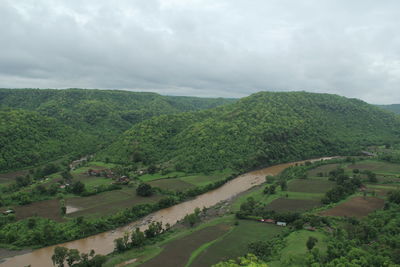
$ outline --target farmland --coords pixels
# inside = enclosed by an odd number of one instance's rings
[[[379,198],[371,197],[365,197],[367,198],[359,197],[355,197],[346,201],[331,209],[321,212],[321,215],[328,216],[335,216],[354,217],[361,218],[366,216],[370,213],[378,209],[383,208],[384,200]]]
[[[216,171],[210,174],[188,174],[181,172],[173,172],[169,174],[165,175],[157,174],[150,175],[148,174],[140,176],[139,179],[144,182],[147,182],[151,185],[163,189],[175,191],[181,191],[196,187],[197,186],[205,186],[212,183],[223,180],[231,174],[232,174],[232,170],[226,169],[222,171]]]
[[[308,210],[316,207],[320,207],[322,205],[320,201],[316,200],[302,199],[295,199],[279,198],[274,200],[269,204],[267,205],[266,209],[268,210],[272,210],[278,212],[300,212]]]
[[[172,241],[166,245],[163,249],[161,253],[152,259],[142,264],[141,266],[164,266],[168,267],[183,266],[187,263],[191,255],[191,253],[203,244],[210,242],[220,237],[230,229],[230,226],[225,224],[218,224],[218,225],[206,227],[180,239]]]
[[[237,257],[242,255],[244,250],[246,252],[248,243],[263,240],[268,240],[277,235],[283,230],[283,228],[272,224],[267,224],[253,221],[239,220],[237,226],[234,226],[233,230],[205,249],[195,258],[190,266],[195,267],[210,266],[228,258]]]
[[[304,230],[300,230],[292,233],[284,239],[286,245],[280,252],[279,259],[274,261],[268,262],[268,266],[272,267],[289,266],[305,266],[306,262],[307,251],[306,242],[309,237],[315,237],[318,241],[316,247],[322,255],[326,254],[328,237],[326,233],[320,232],[312,232]]]

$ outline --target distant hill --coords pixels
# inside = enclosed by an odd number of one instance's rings
[[[400,104],[392,104],[390,105],[377,105],[380,107],[384,109],[395,113],[400,114]]]
[[[154,116],[206,109],[234,102],[235,99],[164,96],[154,93],[146,93],[112,90],[98,90],[76,89],[61,90],[47,89],[0,89],[0,108],[13,124],[16,119],[14,126],[9,125],[3,120],[2,130],[11,134],[2,138],[14,155],[21,155],[21,157],[31,157],[31,160],[14,161],[10,163],[11,157],[7,156],[0,165],[0,171],[6,168],[22,167],[42,161],[48,160],[55,156],[72,153],[77,154],[96,150],[100,147],[112,141],[123,132],[136,124]],[[35,156],[28,156],[28,149],[19,145],[19,139],[12,136],[12,128],[19,123],[19,127],[24,127],[32,134],[39,134],[31,139],[35,141],[35,148],[40,147],[42,152]],[[46,125],[42,121],[54,126],[62,135],[54,135],[46,129]],[[26,131],[26,140],[28,145],[31,136]],[[53,147],[44,144],[49,141]],[[44,153],[47,148],[52,153]],[[82,140],[88,141],[82,145]],[[64,144],[55,144],[62,141]],[[80,143],[82,146],[75,146]],[[39,136],[43,138],[35,138]]]
[[[366,145],[390,142],[399,138],[400,122],[398,117],[357,99],[350,99],[336,95],[299,92],[261,92],[241,99],[233,104],[202,111],[170,115],[159,116],[135,125],[110,146],[99,154],[99,157],[109,157],[112,161],[125,163],[142,162],[146,164],[156,163],[167,167],[192,171],[199,171],[219,169],[230,167],[237,169],[246,169],[258,166],[325,155],[333,155],[353,153]]]

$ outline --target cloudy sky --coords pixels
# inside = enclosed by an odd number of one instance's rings
[[[263,90],[283,91],[294,90],[334,93],[350,97],[360,98],[371,103],[400,103],[400,1],[393,0],[227,0],[65,0],[0,0],[0,87],[7,88],[31,87],[38,88],[103,88],[151,91],[172,95],[239,97]]]

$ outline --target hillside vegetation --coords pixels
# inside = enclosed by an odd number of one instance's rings
[[[100,158],[109,157],[112,161],[124,163],[141,162],[148,164],[158,163],[162,167],[173,167],[177,170],[196,171],[203,171],[228,168],[245,169],[282,162],[327,155],[354,153],[366,145],[391,142],[399,137],[400,121],[395,115],[359,100],[342,97],[336,95],[299,92],[280,93],[260,92],[244,98],[233,104],[196,112],[159,116],[138,124],[126,132],[115,142],[99,154]]]
[[[36,112],[19,110],[0,110],[0,171],[23,166],[28,166],[47,159],[52,159],[72,151],[81,152],[87,151],[93,143],[94,137],[72,128],[65,125],[56,119],[41,115]]]
[[[0,171],[27,166],[68,154],[92,153],[113,140],[123,132],[135,124],[155,116],[210,108],[235,101],[233,99],[162,96],[155,93],[141,93],[125,91],[107,90],[93,90],[71,89],[66,90],[18,89],[0,89],[0,110],[4,113],[1,119],[2,123],[1,128],[2,134],[0,138],[2,146],[0,154]]]

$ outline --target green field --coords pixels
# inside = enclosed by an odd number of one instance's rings
[[[223,180],[231,174],[233,170],[227,169],[223,171],[216,171],[208,175],[204,174],[193,174],[189,175],[182,173],[177,172],[162,176],[161,174],[146,175],[140,176],[140,180],[144,182],[148,182],[152,186],[161,188],[162,189],[178,191],[182,191],[199,186],[204,186],[218,181]],[[175,178],[167,178],[169,177],[177,177]]]
[[[365,161],[358,162],[355,164],[349,165],[348,168],[350,169],[369,170],[373,172],[378,174],[399,175],[400,173],[400,164],[391,163],[382,161],[372,160],[363,160]]]
[[[306,266],[305,261],[307,251],[306,242],[310,236],[314,237],[318,239],[318,241],[315,247],[319,249],[319,250],[322,255],[326,253],[327,247],[327,237],[325,233],[319,232],[312,232],[305,230],[302,230],[291,233],[288,237],[285,238],[285,242],[286,246],[281,250],[280,255],[280,259],[276,261],[268,262],[268,267],[275,267],[298,266]]]
[[[250,242],[265,240],[268,240],[279,234],[284,228],[275,225],[262,223],[254,221],[240,220],[238,225],[233,227],[234,229],[217,241],[206,248],[194,259],[190,265],[192,267],[210,266],[224,260],[237,257],[242,255],[247,251],[247,247]]]
[[[306,179],[297,179],[291,180],[288,184],[288,191],[294,192],[315,193],[324,193],[334,187],[335,183],[326,179],[318,178],[320,179],[313,178],[310,178]]]
[[[163,197],[160,195],[154,195],[150,197],[143,197],[137,196],[134,188],[123,188],[125,189],[106,192],[95,195],[86,197],[75,197],[66,199],[66,205],[69,206],[69,205],[79,209],[80,210],[67,215],[69,217],[87,216],[90,217],[98,217],[111,214],[116,212],[122,209],[131,207],[138,204],[149,203],[155,203]]]
[[[274,200],[269,204],[267,205],[266,209],[268,210],[272,210],[278,212],[301,212],[318,207],[322,206],[321,202],[319,200],[305,199],[297,199],[283,198],[279,198]]]

